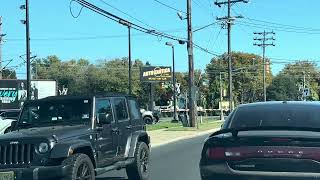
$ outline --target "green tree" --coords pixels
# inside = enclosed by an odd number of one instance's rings
[[[309,61],[302,61],[292,64],[287,64],[281,72],[277,75],[272,83],[272,86],[268,89],[270,96],[270,100],[302,100],[302,91],[304,87],[310,88],[311,92],[311,96],[306,99],[309,100],[319,100],[319,72],[316,66],[316,64]],[[286,85],[286,87],[282,85]]]
[[[17,79],[16,75],[16,71],[14,70],[9,69],[5,69],[2,71],[2,75],[3,79]]]
[[[298,100],[300,95],[300,93],[296,84],[297,80],[295,77],[291,77],[290,75],[281,73],[280,74],[276,76],[273,80],[271,85],[268,87],[267,92],[267,100],[270,101],[283,101]]]
[[[263,62],[261,57],[257,55],[239,52],[232,52],[233,82],[233,95],[234,93],[233,101],[237,104],[247,103],[251,102],[262,101],[263,99]],[[226,90],[228,89],[228,71],[227,54],[224,54],[218,57],[213,58],[206,68],[206,72],[209,83],[207,98],[214,108],[218,108],[218,103],[220,99],[220,79],[219,75],[222,74],[223,89]],[[266,85],[268,86],[271,82],[272,76],[270,69],[267,73]]]

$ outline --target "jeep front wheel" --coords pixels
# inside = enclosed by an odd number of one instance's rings
[[[126,167],[126,169],[127,175],[129,180],[148,180],[149,178],[149,165],[150,157],[149,159],[150,153],[149,148],[146,143],[142,142],[138,142],[137,145],[135,152],[135,157],[134,162]]]
[[[69,157],[62,162],[62,165],[70,165],[71,167],[65,179],[68,180],[94,180],[95,178],[94,166],[93,165],[91,160],[87,155],[83,154],[76,154],[74,155]]]

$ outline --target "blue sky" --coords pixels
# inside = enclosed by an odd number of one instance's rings
[[[64,60],[83,58],[87,58],[93,63],[100,59],[108,59],[127,56],[127,28],[120,25],[88,10],[84,9],[78,18],[74,18],[70,15],[69,0],[54,1],[50,0],[30,0],[30,18],[31,52],[38,57],[45,57],[49,55],[56,55]],[[300,0],[252,0],[247,4],[239,3],[232,7],[232,13],[236,15],[241,14],[246,18],[235,21],[232,31],[232,50],[260,54],[261,48],[253,46],[254,31],[274,30],[276,34],[276,47],[268,47],[266,52],[268,57],[275,58],[272,62],[272,69],[273,73],[279,72],[285,63],[300,59],[309,59],[315,61],[319,58],[320,26],[319,21],[320,13],[318,9],[320,5],[320,0],[308,0],[308,3],[304,3]],[[186,21],[181,21],[177,16],[175,11],[159,4],[153,0],[140,0],[136,1],[122,0],[103,0],[156,29],[181,37],[186,37]],[[9,66],[21,64],[20,55],[25,54],[25,27],[19,22],[26,15],[18,7],[25,2],[21,0],[0,0],[0,14],[3,18],[3,33],[7,34],[6,41],[3,46],[3,60],[15,59]],[[132,45],[132,58],[150,62],[155,65],[171,65],[171,49],[164,44],[169,40],[147,35],[139,35],[140,33],[133,30]],[[227,39],[226,30],[218,24],[194,33],[194,42],[199,45],[218,54],[224,53],[227,49]],[[214,5],[214,1],[206,0],[193,0],[193,23],[194,29],[215,22],[215,17],[226,16],[226,8],[219,8]],[[188,67],[186,45],[176,44],[176,71],[187,71]],[[195,68],[204,70],[205,66],[210,62],[212,55],[194,48]],[[138,24],[146,26],[128,16],[106,5],[100,0],[87,0],[102,8]],[[186,12],[186,1],[170,0],[158,0]],[[25,66],[18,68],[19,77],[25,77]],[[79,5],[73,3],[71,8],[75,15],[79,10]],[[88,40],[82,38],[96,36],[101,38]],[[78,38],[82,40],[60,40],[66,38]],[[261,22],[256,20],[278,23],[280,25]],[[42,40],[46,38],[51,40]]]

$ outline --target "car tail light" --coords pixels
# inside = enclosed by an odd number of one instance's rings
[[[240,149],[241,150],[231,148],[215,147],[213,148],[209,148],[207,151],[207,157],[212,160],[235,160],[239,160],[247,158],[247,154],[245,153]]]
[[[224,160],[226,159],[225,152],[225,148],[220,147],[216,147],[214,148],[209,148],[207,151],[207,156],[209,159],[218,160]]]

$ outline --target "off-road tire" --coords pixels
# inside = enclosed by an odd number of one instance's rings
[[[85,154],[76,154],[69,157],[62,162],[62,165],[71,165],[71,167],[67,175],[64,179],[67,180],[75,180],[79,178],[79,177],[83,177],[84,179],[85,180],[95,180],[95,173],[93,164],[90,158]],[[84,173],[84,169],[88,169],[85,171]],[[80,173],[81,171],[81,175]]]
[[[129,180],[148,180],[150,175],[149,168],[150,170],[150,153],[149,148],[147,144],[143,142],[138,142],[136,147],[135,154],[134,162],[126,167],[126,169],[127,175]]]

